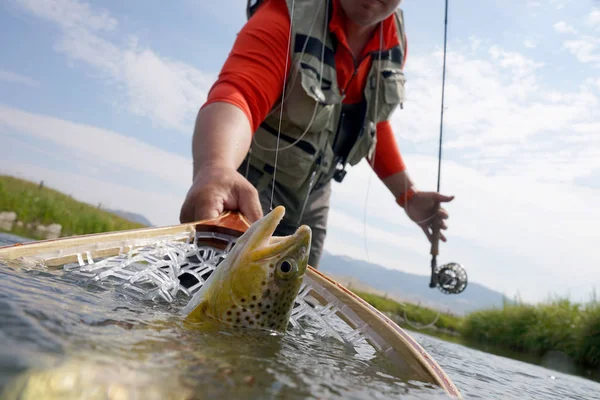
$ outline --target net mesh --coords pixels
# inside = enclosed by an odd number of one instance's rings
[[[113,289],[120,293],[137,299],[180,304],[184,306],[202,286],[227,255],[235,243],[237,237],[211,232],[196,232],[194,236],[187,234],[155,241],[138,247],[122,248],[119,255],[94,260],[89,253],[77,253],[77,262],[63,265],[63,270],[81,280],[85,283]],[[387,352],[381,340],[377,340],[375,332],[346,306],[307,276],[304,281],[297,296],[290,319],[290,329],[300,334],[308,334],[319,337],[334,337],[359,353],[371,356],[380,351]]]

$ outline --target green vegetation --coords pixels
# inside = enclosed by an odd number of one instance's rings
[[[590,302],[586,304],[574,303],[567,299],[555,299],[536,305],[531,305],[518,301],[512,303],[506,302],[502,308],[477,311],[462,317],[441,313],[434,328],[426,328],[421,332],[435,334],[439,330],[459,333],[462,343],[480,348],[484,347],[490,350],[504,350],[530,356],[536,359],[551,351],[563,352],[580,367],[595,369],[600,367],[600,302],[593,296]],[[369,293],[357,292],[355,293],[381,311],[390,314],[402,326],[411,327],[402,321],[404,310],[411,323],[428,324],[435,320],[437,311],[409,304],[402,304],[388,298]]]
[[[38,184],[9,176],[0,175],[0,211],[14,211],[17,215],[17,219],[25,224],[31,223],[47,225],[55,223],[62,225],[61,236],[68,236],[140,228],[145,226],[129,221],[109,212],[102,210],[97,207],[78,201],[67,195],[46,187],[42,187]],[[14,227],[11,233],[34,239],[40,239],[34,232],[23,227],[19,228]]]
[[[542,356],[550,351],[556,351],[564,353],[581,366],[593,368],[600,367],[600,304],[594,298],[587,304],[574,303],[567,299],[554,299],[542,304],[531,305],[520,302],[515,304],[507,305],[500,309],[493,309],[474,312],[466,316],[463,322],[461,333],[464,338],[480,343],[538,356]]]
[[[397,322],[404,326],[411,326],[402,321],[405,317],[414,325],[430,325],[438,316],[438,312],[432,309],[408,303],[399,303],[394,300],[370,293],[355,291],[355,293],[377,309],[383,312],[392,315]],[[462,321],[460,317],[451,314],[443,313],[439,313],[439,317],[435,323],[435,328],[425,328],[431,330],[442,330],[449,333],[460,333]]]

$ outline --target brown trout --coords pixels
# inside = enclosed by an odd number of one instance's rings
[[[204,284],[200,290],[181,311],[189,321],[201,320],[208,317],[227,325],[237,327],[271,330],[283,332],[287,327],[292,309],[306,270],[310,251],[311,229],[305,225],[300,226],[293,235],[282,237],[274,237],[273,233],[285,214],[285,207],[278,206],[251,226],[237,241],[231,251]]]
[[[293,235],[274,238],[273,233],[286,212],[283,206],[279,206],[250,226],[238,240],[226,257],[180,313],[191,328],[188,332],[194,332],[194,322],[208,322],[209,327],[222,324],[235,328],[244,328],[285,332],[307,267],[311,240],[311,229],[305,225],[300,226]],[[156,398],[173,399],[204,398],[203,394],[181,388],[176,389],[151,373],[145,374],[122,366],[100,365],[93,361],[93,354],[89,358],[84,355],[88,350],[77,352],[77,359],[69,357],[58,365],[47,367],[39,366],[23,372],[9,382],[0,395],[1,399],[62,399],[97,398],[108,399],[137,398],[152,399]],[[165,322],[165,329],[171,325]],[[151,342],[148,347],[152,350]]]

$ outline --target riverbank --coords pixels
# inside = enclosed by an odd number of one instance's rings
[[[145,225],[130,221],[95,206],[78,201],[63,193],[44,186],[43,182],[36,183],[0,174],[0,212],[13,215],[14,219],[6,225],[0,227],[0,231],[32,239],[48,239],[48,228],[51,227],[59,230],[57,236],[69,236],[141,228]]]
[[[387,315],[404,328],[411,329],[417,328],[419,332],[492,353],[547,366],[551,368],[600,380],[600,303],[593,294],[587,304],[574,303],[567,299],[558,298],[534,305],[524,303],[520,301],[505,304],[502,308],[483,310],[470,313],[463,317],[440,313],[436,311],[410,304],[402,304],[388,298],[372,294],[357,291],[356,294]]]

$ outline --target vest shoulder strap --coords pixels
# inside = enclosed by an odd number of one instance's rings
[[[247,0],[247,6],[246,11],[247,19],[250,19],[254,14],[260,5],[262,4],[263,0]]]
[[[397,34],[399,39],[399,43],[400,51],[403,59],[399,63],[403,65],[403,60],[405,56],[406,48],[406,33],[405,28],[403,11],[401,8],[397,8],[395,12],[396,25],[397,29]]]

